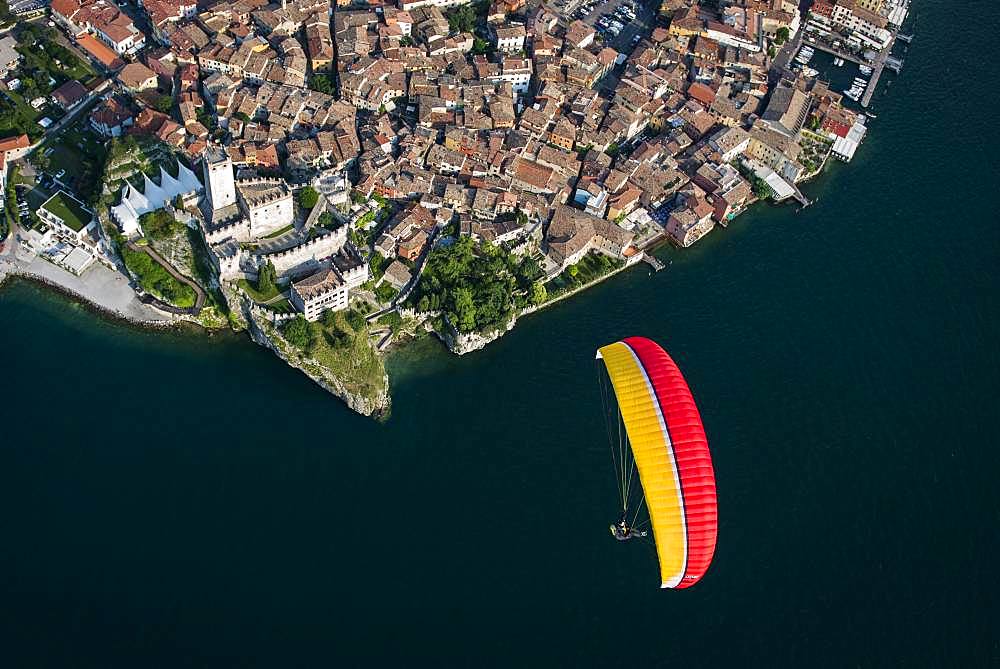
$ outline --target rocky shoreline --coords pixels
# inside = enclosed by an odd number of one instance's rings
[[[162,320],[137,318],[100,303],[72,289],[49,278],[20,269],[13,269],[0,273],[0,289],[9,282],[23,281],[34,284],[56,293],[79,304],[92,313],[110,321],[148,330],[167,330],[181,327],[183,323],[190,323],[187,319],[172,319],[165,316]]]
[[[595,286],[629,268],[635,264],[625,264],[587,283],[572,289],[539,305],[528,307],[514,313],[504,327],[500,328],[488,333],[459,333],[446,317],[442,317],[445,326],[444,331],[432,330],[445,345],[451,353],[461,356],[484,348],[513,330],[519,319],[542,310]]]

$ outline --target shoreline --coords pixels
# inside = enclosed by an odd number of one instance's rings
[[[0,271],[0,290],[8,283],[24,282],[44,288],[63,298],[79,304],[89,312],[108,322],[152,332],[186,332],[199,335],[213,335],[215,331],[191,319],[164,312],[140,300],[129,282],[127,289],[133,294],[130,306],[138,305],[154,317],[144,318],[133,316],[67,285],[71,281],[82,282],[83,278],[69,273],[56,266],[46,267],[65,280],[61,282],[56,278],[33,271],[21,261],[15,259]],[[527,307],[515,312],[508,326],[488,334],[470,333],[456,337],[446,337],[432,327],[426,334],[433,334],[449,353],[460,356],[484,348],[515,329],[518,320],[544,310],[576,296],[643,262],[639,260],[627,263],[603,275],[563,293],[539,305]],[[385,421],[389,411],[362,412],[340,392],[336,392],[307,372],[322,388],[339,399],[356,413]],[[384,361],[390,354],[398,354],[419,337],[410,335],[378,352]],[[668,238],[662,237],[643,249],[642,253],[653,256],[655,251],[666,246],[674,246]],[[763,201],[754,197],[733,220],[750,212],[754,205]],[[813,181],[826,169],[827,160],[823,160],[817,171],[801,181]],[[467,339],[479,340],[471,347],[459,342]],[[237,333],[231,326],[220,329]],[[426,327],[426,317],[417,326]],[[290,367],[302,369],[298,366],[284,360]],[[250,340],[258,343],[251,333]],[[37,262],[47,262],[38,258]]]
[[[15,285],[19,282],[36,286],[52,292],[62,298],[79,305],[92,314],[109,322],[149,331],[182,330],[186,325],[195,326],[200,330],[205,331],[200,325],[187,320],[172,320],[166,317],[162,320],[150,320],[138,319],[118,311],[49,278],[18,268],[5,270],[0,276],[0,290],[9,285]]]

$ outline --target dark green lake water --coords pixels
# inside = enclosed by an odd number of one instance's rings
[[[61,298],[22,283],[0,291],[0,379],[4,392],[0,438],[0,660],[3,666],[325,666],[371,664],[402,666],[986,666],[1000,661],[997,557],[1000,510],[997,410],[1000,387],[998,262],[996,86],[976,83],[978,54],[1000,18],[993,2],[967,2],[957,23],[954,4],[917,1],[917,35],[901,77],[875,99],[878,117],[854,164],[833,166],[808,192],[820,202],[798,215],[791,207],[762,207],[683,253],[664,251],[674,266],[652,277],[639,268],[521,323],[488,350],[458,359],[431,340],[415,344],[390,359],[395,409],[385,425],[356,416],[305,378],[242,337],[147,334],[105,322]],[[595,347],[633,333],[653,337],[674,354],[699,402],[717,469],[720,515],[718,554],[704,581],[689,591],[659,591],[653,552],[608,537],[617,501],[592,357]]]

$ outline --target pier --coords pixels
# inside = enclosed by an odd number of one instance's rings
[[[815,49],[854,63],[860,65],[867,63],[851,53],[834,48],[831,46],[810,38],[805,38],[803,41]]]
[[[642,261],[646,263],[652,267],[655,272],[665,269],[666,265],[654,256],[649,253],[644,252],[643,255]]]
[[[794,190],[794,194],[792,196],[801,206],[800,210],[808,207],[812,202],[807,198],[805,196],[798,187],[797,185],[791,184]]]
[[[891,54],[898,32],[894,32],[889,42],[886,46],[878,55],[875,62],[872,64],[873,72],[865,91],[860,101],[862,108],[868,107],[876,90],[879,79],[886,66],[887,61],[891,59]],[[898,66],[894,67],[890,66],[894,71],[898,73],[898,69],[902,64],[902,60],[898,62]],[[897,61],[893,59],[894,65]]]

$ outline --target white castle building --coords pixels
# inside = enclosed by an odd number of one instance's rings
[[[239,206],[249,221],[249,230],[252,238],[263,237],[291,225],[294,219],[293,200],[292,192],[281,179],[251,179],[236,182]]]
[[[203,187],[193,172],[182,163],[178,162],[178,177],[174,178],[161,164],[160,169],[160,181],[159,186],[143,173],[143,188],[141,192],[126,180],[121,192],[121,203],[111,208],[110,212],[113,219],[119,226],[124,235],[131,236],[139,233],[139,219],[142,215],[162,208],[171,203],[179,196],[185,199],[196,195],[202,191]]]

